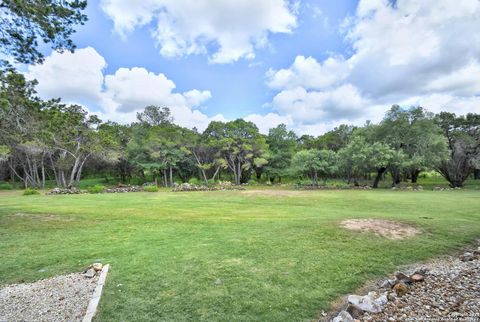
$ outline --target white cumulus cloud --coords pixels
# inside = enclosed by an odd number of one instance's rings
[[[101,9],[112,19],[115,31],[124,37],[137,28],[146,25],[154,25],[152,35],[155,42],[159,47],[160,54],[166,57],[175,57],[193,54],[208,53],[208,48],[216,48],[209,56],[210,61],[214,63],[228,63],[236,61],[241,58],[249,59],[255,57],[255,49],[263,47],[268,43],[269,33],[290,33],[296,27],[297,21],[295,8],[297,3],[290,3],[286,0],[244,0],[240,1],[200,0],[195,1],[185,0],[152,0],[140,1],[118,0],[101,0]]]
[[[352,54],[346,58],[333,54],[322,62],[312,57],[297,56],[290,67],[278,70],[269,70],[266,75],[267,86],[279,92],[274,96],[271,106],[279,115],[293,118],[295,128],[302,129],[313,125],[324,127],[333,121],[358,123],[368,119],[378,121],[391,104],[420,105],[434,112],[445,110],[461,114],[480,111],[480,32],[480,0],[439,0],[433,4],[427,1],[405,0],[390,1],[386,0],[361,0],[353,17],[347,17],[342,27],[345,39],[352,49]]]
[[[149,105],[169,106],[175,123],[189,127],[205,128],[211,120],[223,120],[223,116],[218,115],[211,118],[197,109],[212,96],[210,91],[194,89],[183,93],[175,92],[175,83],[162,73],[156,74],[141,67],[125,68],[118,68],[114,74],[105,74],[106,60],[92,47],[75,50],[75,53],[66,52],[62,54],[54,52],[46,58],[43,65],[28,66],[27,78],[39,80],[38,92],[42,98],[47,99],[61,97],[65,102],[85,105],[92,112],[92,106],[98,107],[100,111],[95,111],[101,118],[124,123],[134,121],[137,113]]]

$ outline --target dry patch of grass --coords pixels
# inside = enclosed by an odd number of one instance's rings
[[[407,225],[388,220],[372,219],[349,219],[341,222],[342,226],[347,229],[356,231],[373,233],[379,236],[394,240],[398,240],[412,237],[420,233],[420,230],[412,226]]]

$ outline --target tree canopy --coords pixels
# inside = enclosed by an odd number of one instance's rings
[[[53,181],[59,186],[78,185],[85,172],[96,175],[103,173],[123,182],[134,180],[142,182],[152,181],[169,187],[179,182],[198,181],[206,185],[218,180],[229,180],[238,185],[246,183],[253,179],[273,183],[283,179],[299,183],[304,179],[315,185],[324,184],[329,179],[345,180],[356,185],[368,183],[375,187],[390,174],[391,184],[396,185],[403,181],[415,182],[422,171],[436,170],[447,179],[452,187],[459,187],[480,165],[480,115],[474,114],[459,116],[450,113],[430,114],[421,107],[403,108],[394,105],[379,124],[368,123],[359,127],[341,125],[317,137],[305,135],[299,137],[283,124],[269,130],[268,135],[261,134],[254,123],[239,119],[226,122],[212,121],[203,132],[182,127],[175,124],[168,107],[148,106],[137,115],[137,121],[127,125],[101,121],[98,117],[88,114],[82,106],[65,104],[58,100],[43,101],[35,95],[36,81],[27,81],[23,75],[12,69],[3,69],[0,74],[0,155],[1,175],[4,179],[19,180],[27,187],[43,187],[46,181]]]
[[[29,64],[42,62],[44,57],[38,47],[43,43],[50,44],[53,49],[59,51],[67,50],[72,51],[76,48],[70,37],[75,31],[73,26],[84,24],[87,20],[87,16],[81,12],[86,8],[87,1],[75,0],[33,0],[29,1],[13,0],[0,0],[0,51],[7,56],[12,56],[17,62]]]

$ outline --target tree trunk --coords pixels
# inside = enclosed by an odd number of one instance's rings
[[[391,172],[392,180],[392,187],[393,187],[398,184],[399,184],[401,180],[400,179],[400,171],[396,168],[395,168],[390,171]]]
[[[474,172],[474,179],[476,180],[480,180],[480,169],[475,169]]]
[[[42,188],[45,188],[45,169],[43,159],[42,160],[41,165],[42,181]]]
[[[170,186],[173,186],[173,171],[171,166],[170,165],[169,170]]]
[[[374,182],[372,186],[374,188],[378,188],[378,185],[381,179],[383,174],[384,174],[387,169],[386,167],[382,167],[377,170],[377,174],[375,178]]]
[[[238,164],[237,169],[238,167],[237,174],[237,183],[235,184],[240,185],[241,183],[241,165],[239,160]]]
[[[421,171],[417,169],[416,169],[412,171],[411,176],[411,182],[413,183],[417,183],[418,177]]]
[[[212,177],[212,181],[215,181],[215,179],[220,170],[220,166],[218,166],[215,172]]]

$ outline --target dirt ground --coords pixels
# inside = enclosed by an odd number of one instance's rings
[[[341,222],[341,225],[345,228],[351,230],[363,232],[368,232],[390,239],[394,240],[398,240],[412,237],[421,232],[417,228],[404,224],[393,222],[395,221],[376,219],[349,219]]]

